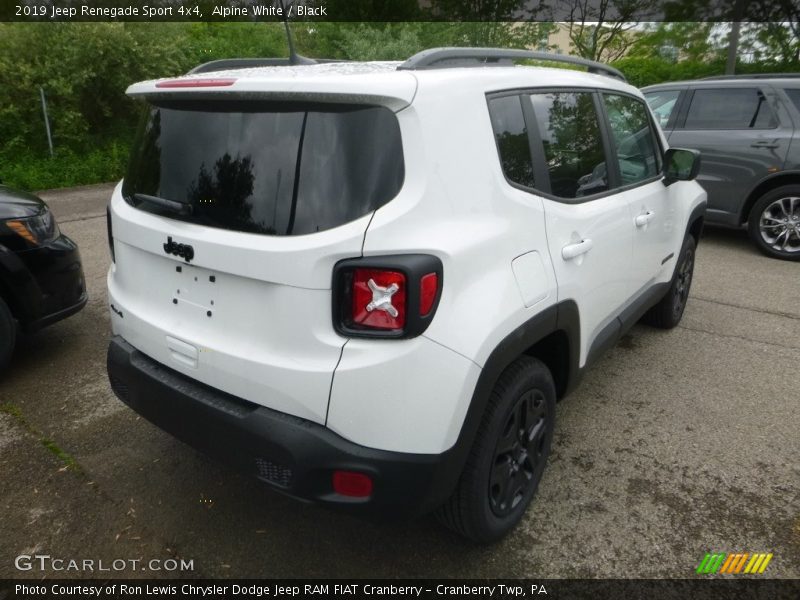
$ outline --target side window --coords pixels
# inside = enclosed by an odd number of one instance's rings
[[[613,144],[615,148],[623,186],[632,184],[658,176],[660,170],[658,145],[651,126],[646,106],[642,102],[630,97],[612,94],[602,94],[611,130]]]
[[[675,107],[680,94],[680,90],[667,90],[663,91],[651,92],[645,94],[648,103],[660,125],[663,129],[668,123],[671,115]]]
[[[784,89],[784,91],[792,102],[798,111],[800,111],[800,88],[793,88],[791,89]]]
[[[718,89],[701,89],[695,90],[689,108],[684,127],[686,129],[757,129],[772,128],[776,126],[775,118],[762,92],[754,88],[722,88]]]
[[[556,92],[531,95],[543,146],[545,159],[550,177],[551,193],[563,198],[577,198],[608,190],[607,172],[598,119],[591,92]]]
[[[508,180],[523,186],[533,188],[535,183],[528,136],[519,95],[490,99],[489,104],[490,115],[503,171]]]

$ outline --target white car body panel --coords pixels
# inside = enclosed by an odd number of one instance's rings
[[[364,446],[391,451],[425,454],[439,454],[453,446],[460,432],[480,371],[474,362],[422,336],[407,340],[374,340],[354,339],[347,341],[333,382],[327,426],[341,436]]]
[[[135,209],[122,200],[119,185],[111,200],[116,258],[108,277],[109,301],[124,317],[112,312],[112,329],[146,355],[197,380],[246,400],[324,424],[332,375],[345,340],[332,331],[330,312],[331,271],[338,260],[359,255],[368,216],[316,235],[274,237],[235,232],[184,223]],[[168,336],[198,348],[197,367],[190,367],[169,348]],[[191,263],[165,253],[162,247],[168,237],[193,246],[196,254]],[[216,278],[213,284],[207,280],[212,275]]]
[[[110,203],[117,260],[108,273],[113,332],[153,359],[204,384],[264,406],[324,425],[347,440],[366,447],[400,452],[440,454],[451,447],[459,435],[480,371],[493,351],[508,334],[557,302],[574,299],[580,310],[580,366],[599,331],[643,288],[671,278],[689,214],[705,197],[695,182],[680,182],[665,188],[660,181],[588,202],[567,204],[511,186],[501,170],[485,94],[497,91],[559,86],[618,90],[643,98],[635,88],[609,77],[559,69],[485,67],[396,72],[397,63],[344,64],[295,67],[270,67],[188,76],[187,81],[232,77],[232,86],[213,88],[158,88],[159,80],[135,84],[127,91],[131,96],[217,98],[231,94],[246,98],[382,104],[397,112],[405,158],[405,180],[401,192],[386,205],[350,223],[308,236],[266,236],[204,227],[146,213],[126,204],[118,186]],[[334,264],[345,258],[412,253],[433,254],[443,262],[443,289],[435,317],[423,335],[409,340],[348,339],[334,332],[331,313],[331,280]],[[192,265],[161,251],[168,236],[195,249]],[[564,260],[563,247],[590,238],[591,251]],[[649,210],[657,212],[651,227],[636,231],[635,214]],[[193,284],[193,275],[218,277],[214,286]],[[669,251],[676,255],[662,264]]]

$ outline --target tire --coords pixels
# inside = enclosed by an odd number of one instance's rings
[[[0,297],[0,372],[2,372],[7,365],[9,361],[15,345],[16,335],[16,323],[6,303]]]
[[[684,241],[670,286],[665,296],[645,314],[643,321],[653,326],[664,329],[671,329],[678,325],[683,315],[687,301],[692,281],[696,246],[694,238],[688,234]]]
[[[437,517],[444,525],[464,536],[480,543],[489,543],[499,540],[517,525],[534,496],[546,464],[554,432],[556,393],[551,373],[543,363],[531,357],[523,356],[513,362],[500,376],[492,392],[481,424],[455,491],[446,504],[438,510]]]
[[[778,259],[800,261],[800,185],[787,185],[770,191],[757,200],[750,212],[748,220],[748,230],[751,238],[759,249],[767,255]]]

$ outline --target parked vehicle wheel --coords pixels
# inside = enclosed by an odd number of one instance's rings
[[[440,508],[437,514],[440,521],[457,532],[478,542],[487,543],[499,540],[519,522],[536,491],[547,461],[553,436],[555,413],[555,386],[549,370],[541,361],[523,355],[504,371],[495,385],[481,425],[455,492],[446,505]]]
[[[684,241],[669,290],[661,300],[646,313],[643,320],[650,325],[664,329],[674,328],[681,320],[687,302],[693,276],[696,244],[694,238],[688,234]]]
[[[9,361],[15,344],[16,332],[16,323],[6,303],[0,297],[0,372],[4,369]]]
[[[800,185],[788,185],[773,190],[767,193],[756,202],[750,212],[748,223],[748,227],[751,238],[764,253],[772,257],[787,260],[800,260]]]

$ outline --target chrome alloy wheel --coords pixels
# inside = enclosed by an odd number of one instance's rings
[[[800,197],[794,196],[788,196],[776,200],[766,206],[759,219],[759,233],[766,244],[776,251],[786,253],[800,253]]]

